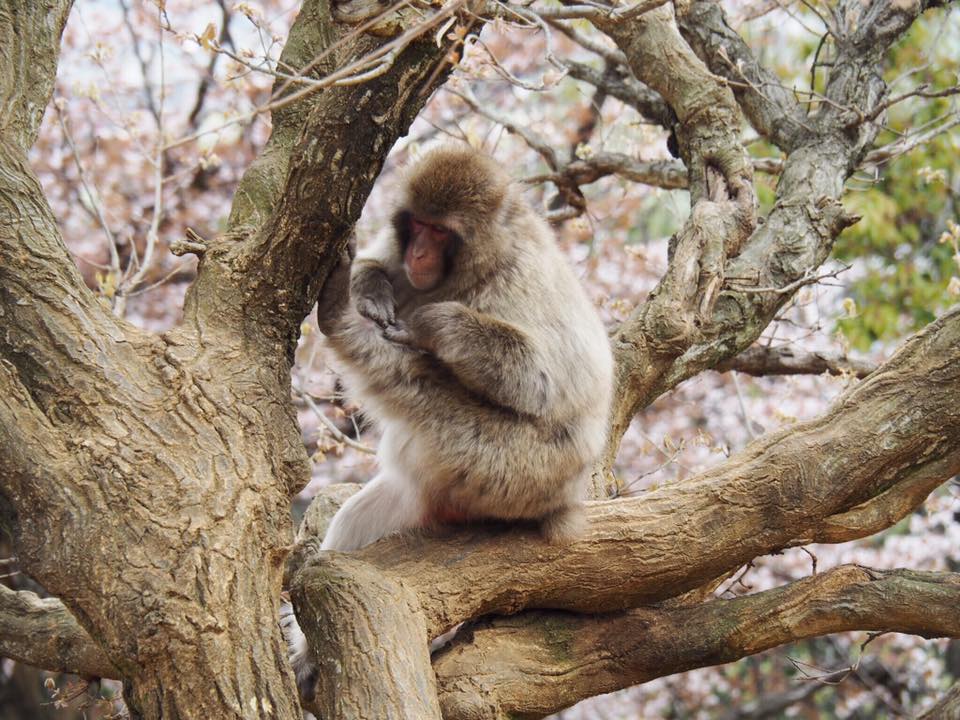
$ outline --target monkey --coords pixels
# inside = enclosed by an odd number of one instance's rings
[[[318,306],[318,323],[342,368],[347,387],[383,430],[378,450],[379,473],[337,511],[322,543],[322,550],[357,550],[387,535],[415,527],[488,520],[537,522],[546,540],[559,543],[573,538],[581,531],[586,480],[605,443],[613,375],[611,347],[603,323],[560,250],[547,222],[529,205],[494,159],[469,148],[450,146],[435,149],[407,172],[390,226],[366,253],[344,258],[325,287]],[[297,640],[294,660],[301,678],[306,663],[304,641]]]

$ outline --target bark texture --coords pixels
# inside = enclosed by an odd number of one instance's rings
[[[289,367],[301,320],[309,310],[389,150],[444,74],[435,71],[446,50],[431,42],[413,42],[386,74],[366,84],[332,88],[296,99],[275,115],[275,131],[264,153],[243,178],[227,232],[207,245],[187,304],[185,325],[161,337],[148,335],[113,317],[82,283],[26,158],[53,87],[60,33],[70,8],[69,2],[11,2],[0,11],[0,34],[6,59],[0,85],[0,311],[0,489],[22,567],[62,601],[107,656],[64,656],[58,666],[108,663],[122,677],[131,713],[143,718],[296,718],[301,713],[277,620],[283,563],[292,540],[289,497],[306,483],[309,466],[290,399]],[[351,29],[333,22],[326,1],[308,0],[294,27],[282,61],[300,68]],[[384,40],[359,34],[309,71],[314,77],[367,53]]]
[[[444,715],[449,720],[499,720],[544,717],[587,697],[690,669],[725,663],[793,641],[849,630],[916,633],[927,637],[960,636],[960,575],[876,570],[853,566],[844,566],[783,587],[732,600],[719,600],[691,607],[638,609],[596,617],[544,611],[515,618],[485,621],[470,627],[470,642],[458,642],[435,661]]]

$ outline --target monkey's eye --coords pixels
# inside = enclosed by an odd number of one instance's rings
[[[447,235],[449,231],[444,226],[423,222],[415,218],[411,218],[411,225],[413,232],[420,232],[427,230],[436,235]]]

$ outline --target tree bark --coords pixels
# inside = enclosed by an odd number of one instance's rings
[[[301,320],[309,310],[390,148],[445,74],[436,70],[447,49],[415,38],[384,75],[365,84],[332,88],[295,100],[276,115],[276,130],[264,154],[243,179],[227,234],[208,242],[186,305],[184,326],[161,337],[148,335],[114,318],[82,283],[26,158],[53,86],[59,41],[70,3],[13,2],[0,9],[0,35],[6,57],[0,87],[0,293],[0,490],[22,567],[66,605],[120,675],[134,718],[297,718],[301,713],[277,619],[283,564],[292,539],[289,498],[307,482],[309,466],[289,394],[289,370]],[[283,61],[300,68],[351,29],[333,22],[324,0],[309,0],[294,25]],[[364,55],[385,40],[361,34],[342,44],[313,74]],[[62,664],[92,663],[90,655],[61,658]],[[340,147],[354,150],[338,160]]]
[[[458,641],[435,660],[445,720],[504,720],[508,718],[539,718],[567,707],[582,699],[690,669],[725,663],[790,642],[848,630],[913,633],[928,637],[960,637],[960,574],[880,571],[854,566],[844,566],[783,587],[732,600],[715,600],[701,605],[673,609],[642,608],[596,617],[557,612],[530,613],[517,618],[496,618],[470,626],[468,641]]]

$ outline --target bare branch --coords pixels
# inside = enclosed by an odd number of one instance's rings
[[[584,698],[697,667],[729,662],[785,643],[853,629],[919,634],[925,637],[960,637],[960,615],[954,610],[960,602],[960,574],[872,570],[856,566],[845,566],[775,589],[732,600],[718,600],[695,606],[672,609],[644,608],[601,617],[540,612],[507,619],[492,619],[472,626],[468,636],[440,655],[435,662],[445,719],[475,718],[477,707],[496,707],[501,714],[537,718],[560,710]]]
[[[587,64],[565,58],[560,60],[570,76],[595,87],[604,89],[609,95],[632,107],[646,119],[663,127],[670,128],[676,121],[676,117],[658,93],[634,78],[632,72],[626,67],[619,71],[615,65],[610,72],[602,72]]]
[[[926,144],[936,137],[945,133],[960,125],[960,113],[953,113],[932,128],[917,132],[911,133],[889,144],[870,151],[861,162],[861,166],[875,165],[883,163],[900,156]]]
[[[693,2],[690,8],[680,19],[681,30],[713,72],[732,80],[731,87],[751,125],[762,135],[787,152],[793,148],[806,125],[803,110],[791,91],[784,87],[777,76],[759,63],[742,37],[726,23],[722,8],[710,2]]]
[[[73,0],[56,0],[40,3],[29,0],[9,0],[0,11],[0,47],[4,48],[3,70],[0,74],[0,136],[7,142],[14,142],[23,150],[29,149],[35,141],[43,114],[53,91],[60,46],[60,38]]]
[[[95,216],[107,239],[111,270],[119,276],[121,269],[116,240],[105,216],[99,195],[88,181],[87,174],[81,160],[79,152],[63,112],[60,97],[54,101],[54,107],[61,130],[71,152],[81,186],[94,210]]]
[[[624,179],[666,189],[686,188],[688,186],[686,170],[681,162],[670,160],[642,161],[617,153],[595,152],[586,157],[576,159],[556,168],[556,172],[528,178],[524,181],[532,183],[548,181],[560,185],[572,184],[577,186],[589,184],[605,176],[616,175]]]
[[[0,584],[0,655],[47,670],[72,673],[87,677],[119,678],[119,672],[106,655],[58,599],[52,598],[42,599],[30,591],[14,591]]]
[[[118,287],[114,305],[114,313],[120,317],[125,316],[127,294],[136,289],[152,266],[155,250],[157,245],[160,223],[164,214],[163,199],[163,179],[165,156],[165,124],[164,111],[166,97],[164,51],[164,32],[162,20],[163,8],[158,5],[157,37],[160,75],[157,102],[151,105],[157,127],[153,161],[154,176],[153,181],[154,189],[151,221],[147,231],[143,258],[139,262],[139,266],[134,270],[132,266],[133,257]],[[152,94],[148,92],[152,100]]]
[[[913,97],[929,99],[949,97],[955,95],[960,94],[960,86],[954,86],[937,91],[931,91],[928,84],[922,84],[912,90],[890,98],[879,104],[874,109],[853,121],[854,123],[859,122],[869,122],[874,120],[891,107]]]
[[[625,6],[616,6],[599,3],[571,3],[558,7],[539,7],[534,10],[500,0],[488,2],[486,14],[492,17],[502,16],[506,12],[514,15],[532,12],[547,20],[584,19],[614,23],[634,19],[663,5],[669,0],[641,0]]]
[[[753,345],[742,353],[719,364],[715,369],[719,372],[727,372],[733,370],[755,376],[786,375],[816,375],[827,373],[834,375],[849,374],[863,379],[876,369],[876,365],[865,361],[854,359],[840,353],[821,351],[812,352],[787,346],[773,348],[760,345]]]
[[[546,21],[553,27],[586,49],[604,58],[609,63],[626,67],[628,63],[625,55],[618,49],[596,40],[579,30],[571,24],[558,19],[550,19]]]
[[[517,122],[492,110],[487,106],[481,104],[469,89],[462,91],[449,88],[444,88],[447,92],[459,98],[475,112],[485,117],[495,123],[501,125],[509,132],[518,135],[528,146],[539,154],[550,168],[556,170],[559,166],[559,161],[556,152],[550,143],[532,131],[523,123]]]
[[[345,435],[326,415],[321,408],[317,405],[312,396],[294,383],[292,390],[297,397],[301,398],[314,415],[324,426],[337,441],[347,446],[364,453],[369,454],[376,454],[375,450]]]
[[[934,706],[920,717],[920,720],[952,720],[960,716],[960,683],[955,683],[947,692]]]

